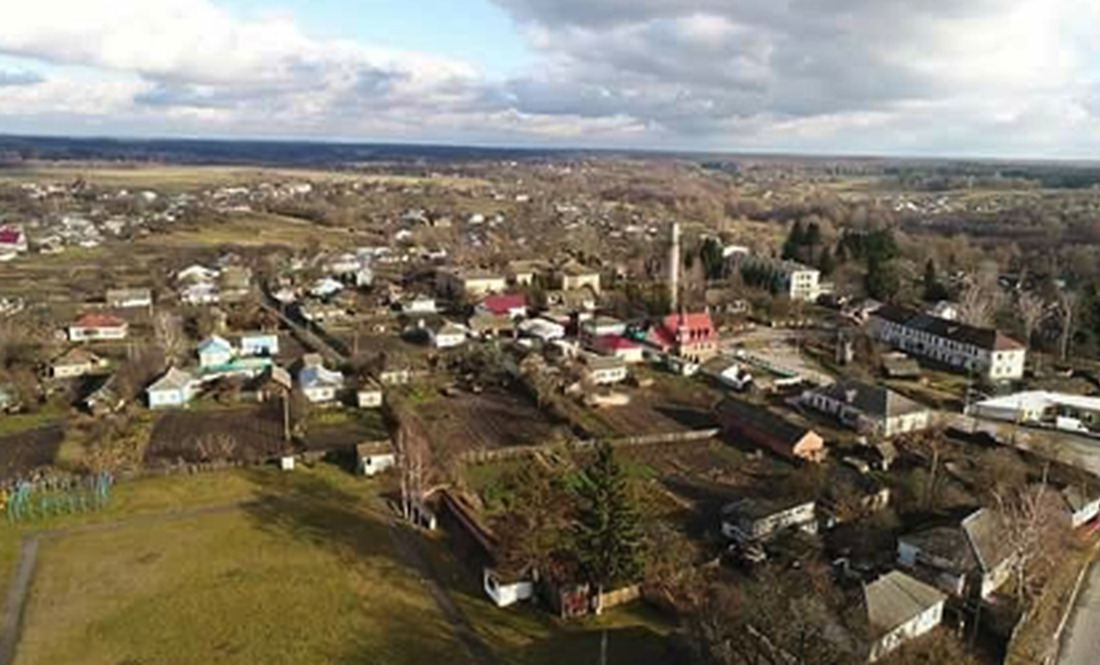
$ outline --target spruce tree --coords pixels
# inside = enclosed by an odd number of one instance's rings
[[[576,545],[578,557],[594,582],[606,587],[637,582],[644,574],[644,541],[640,514],[626,473],[616,459],[612,447],[601,443],[595,460],[582,473],[577,489],[580,507],[576,530]]]

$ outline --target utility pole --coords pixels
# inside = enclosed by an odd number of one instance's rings
[[[289,442],[291,438],[290,425],[289,398],[289,391],[282,391],[283,413],[284,441]]]

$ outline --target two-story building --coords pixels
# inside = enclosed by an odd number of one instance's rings
[[[768,257],[744,256],[737,259],[742,277],[749,283],[765,287],[779,295],[784,295],[795,301],[808,302],[815,302],[823,293],[819,270],[794,261],[773,259]]]
[[[709,313],[704,312],[684,313],[668,315],[649,331],[646,341],[664,353],[674,355],[692,362],[701,364],[714,357],[718,352],[718,337]]]
[[[507,281],[504,276],[483,270],[469,269],[451,267],[438,270],[436,277],[436,290],[445,297],[453,298],[470,297],[481,297],[493,293],[503,293],[507,287]]]
[[[1023,377],[1027,350],[1023,344],[993,329],[977,327],[937,317],[899,306],[885,305],[870,315],[869,325],[874,336],[883,342],[910,354],[945,364],[957,370],[976,373],[994,382],[1018,380]]]

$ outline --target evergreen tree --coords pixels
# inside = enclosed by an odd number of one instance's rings
[[[577,490],[580,506],[580,511],[575,534],[577,554],[594,582],[606,586],[634,583],[642,577],[644,570],[644,543],[640,515],[625,472],[616,459],[612,447],[601,443],[595,460],[581,474]]]
[[[720,243],[714,238],[707,238],[704,243],[701,250],[701,256],[706,272],[707,279],[720,279],[724,276],[725,268],[723,253],[723,249]]]
[[[827,246],[822,251],[822,252],[818,260],[818,268],[823,276],[829,276],[836,270],[836,262],[831,251]]]
[[[796,260],[798,256],[799,250],[805,243],[806,239],[805,231],[801,220],[797,220],[792,226],[791,230],[782,248],[782,258],[786,260]]]
[[[865,276],[865,286],[869,296],[877,300],[888,302],[895,299],[900,289],[900,279],[892,264],[875,258],[869,258],[867,272]]]
[[[940,283],[934,261],[930,258],[926,263],[923,279],[923,297],[926,302],[936,302],[947,299],[948,295],[946,288]]]

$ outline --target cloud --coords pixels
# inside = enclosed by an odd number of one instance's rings
[[[44,80],[41,75],[33,72],[25,71],[10,71],[0,70],[0,87],[19,86],[31,85],[40,83]]]
[[[0,24],[0,53],[44,65],[47,75],[0,72],[0,112],[9,126],[27,126],[38,115],[61,127],[68,116],[76,127],[149,133],[617,145],[622,146],[882,152],[1081,153],[1100,150],[1096,64],[1100,59],[1092,33],[1100,18],[1100,6],[1091,0],[524,0],[490,0],[505,10],[536,52],[535,66],[503,80],[491,80],[474,64],[422,53],[389,50],[349,40],[319,39],[307,34],[290,14],[240,15],[213,0],[39,0],[9,8]]]

